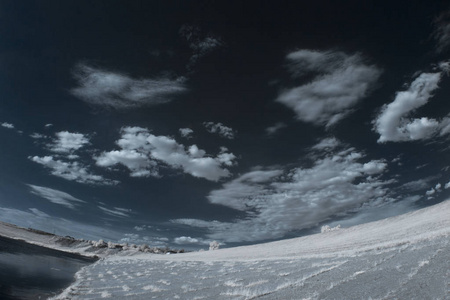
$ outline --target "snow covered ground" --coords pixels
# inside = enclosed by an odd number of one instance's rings
[[[115,255],[104,258],[78,272],[76,282],[55,299],[97,299],[101,298],[136,299],[347,299],[450,299],[450,200],[437,205],[396,217],[339,230],[293,239],[264,244],[211,251],[171,255],[142,254],[133,256]]]

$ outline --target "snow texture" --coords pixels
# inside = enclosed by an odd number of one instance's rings
[[[410,299],[450,299],[450,200],[440,204],[400,216],[361,225],[299,238],[257,245],[183,254],[167,255],[141,254],[133,256],[112,255],[84,268],[77,273],[75,283],[53,299],[99,299],[103,298],[126,299]]]

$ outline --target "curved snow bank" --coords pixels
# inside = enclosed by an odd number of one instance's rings
[[[110,256],[78,271],[76,282],[54,299],[91,299],[106,298],[129,299],[329,299],[450,299],[450,200],[437,205],[400,216],[349,228],[293,239],[257,245],[202,252],[162,256],[158,255]]]

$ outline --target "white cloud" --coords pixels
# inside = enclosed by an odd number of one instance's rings
[[[232,128],[226,126],[221,123],[208,122],[204,122],[203,124],[209,133],[217,133],[221,136],[225,138],[232,139],[234,139],[235,135],[235,134]]]
[[[51,127],[54,125],[49,123],[44,126],[47,128]]]
[[[77,162],[66,162],[59,160],[55,159],[51,156],[46,156],[42,157],[36,156],[29,157],[29,159],[46,167],[51,169],[51,174],[68,180],[75,181],[80,183],[84,183],[102,185],[111,185],[116,184],[119,182],[106,179],[100,175],[96,175],[89,173],[86,167],[81,164]]]
[[[381,135],[377,142],[398,141],[405,141],[431,138],[436,131],[439,125],[437,121],[433,119],[424,118],[418,119],[408,119],[407,116],[418,108],[426,104],[434,91],[438,88],[438,83],[441,78],[441,72],[436,73],[422,73],[414,80],[406,91],[398,92],[393,102],[384,106],[381,112],[375,121],[375,130]]]
[[[53,203],[61,205],[71,209],[75,209],[77,205],[80,205],[80,203],[86,203],[85,201],[78,199],[67,193],[57,190],[45,187],[28,184],[31,189],[31,193],[32,193],[38,196],[46,199]]]
[[[232,153],[222,152],[215,157],[208,156],[204,150],[199,149],[197,145],[192,145],[188,147],[178,143],[172,138],[164,136],[156,136],[150,133],[147,129],[138,127],[125,127],[121,129],[122,137],[115,143],[122,149],[102,153],[101,155],[95,158],[98,166],[109,167],[120,163],[132,171],[131,176],[159,176],[157,166],[162,163],[176,169],[180,169],[184,172],[196,177],[204,178],[209,180],[216,181],[223,177],[229,176],[230,172],[223,166],[232,166],[236,157]]]
[[[4,122],[0,124],[2,127],[10,129],[14,129],[15,128],[13,124],[5,122]]]
[[[96,158],[96,165],[103,167],[109,167],[113,166],[117,164],[121,164],[128,168],[131,171],[130,176],[133,177],[138,177],[159,176],[156,166],[157,164],[153,161],[150,160],[146,154],[140,153],[135,150],[114,150],[107,152],[103,152],[100,156]]]
[[[191,138],[193,133],[193,130],[189,128],[180,128],[179,131],[181,136],[185,138]]]
[[[189,236],[183,236],[179,237],[175,237],[173,242],[176,244],[183,245],[188,244],[205,245],[209,245],[210,241],[209,240],[205,240],[201,238],[193,238]]]
[[[184,172],[196,177],[204,178],[209,180],[216,181],[223,177],[227,177],[231,174],[227,169],[222,167],[222,165],[229,165],[231,161],[234,161],[235,157],[232,153],[228,153],[228,157],[225,157],[223,153],[216,157],[207,157],[205,151],[200,149],[195,144],[189,147],[188,151],[186,151],[184,146],[178,143],[174,140],[165,136],[155,136],[150,134],[147,140],[151,146],[150,154],[153,159],[163,162],[175,168],[181,168]]]
[[[286,124],[282,122],[278,122],[272,126],[266,128],[265,130],[267,134],[267,135],[271,136],[278,132],[279,131],[287,126]]]
[[[446,50],[447,50],[450,45],[450,11],[445,11],[438,16],[434,22],[435,28],[432,36],[433,36],[437,43],[436,52],[440,53],[445,51]]]
[[[183,78],[171,79],[164,77],[153,79],[136,79],[121,73],[117,73],[94,67],[83,64],[78,64],[74,70],[74,77],[78,82],[79,86],[70,90],[73,95],[88,103],[92,104],[120,109],[137,107],[145,105],[154,105],[169,102],[173,96],[182,92],[186,91]]]
[[[319,150],[332,150],[339,146],[340,144],[340,143],[336,138],[332,137],[330,138],[325,138],[323,139],[318,143],[312,147],[312,149]]]
[[[294,110],[299,120],[319,125],[323,125],[330,126],[335,124],[351,112],[351,108],[360,100],[366,96],[374,85],[381,74],[381,70],[375,66],[364,63],[363,59],[359,54],[349,55],[342,52],[324,51],[301,50],[287,54],[287,59],[289,63],[288,69],[294,78],[298,78],[304,75],[313,73],[317,75],[312,81],[298,87],[288,88],[282,91],[276,100],[281,103]]]
[[[89,144],[89,139],[84,135],[80,133],[71,133],[67,131],[56,132],[56,138],[50,148],[51,152],[62,153],[70,153],[79,149],[88,144]]]
[[[382,143],[390,141],[397,142],[405,141],[424,140],[432,138],[438,135],[444,135],[450,133],[450,118],[446,117],[441,120],[431,119],[426,117],[416,118],[409,117],[415,110],[428,103],[429,99],[433,96],[433,92],[438,89],[438,84],[442,76],[446,71],[442,67],[442,62],[439,68],[443,71],[434,73],[422,73],[414,80],[406,91],[397,92],[396,96],[393,102],[383,106],[382,110],[374,122],[374,130],[380,134],[378,142]]]
[[[34,139],[43,139],[47,138],[47,136],[39,133],[34,132],[36,133],[34,133],[30,134],[30,137]]]
[[[116,207],[112,208],[107,208],[103,206],[98,206],[104,213],[117,217],[129,217],[132,211],[133,210],[124,208]]]
[[[450,187],[450,180],[449,182],[445,184],[444,189],[449,189]]]
[[[218,204],[244,212],[245,216],[233,222],[208,221],[192,219],[171,220],[174,223],[210,229],[209,238],[231,242],[254,241],[277,238],[281,238],[291,231],[312,227],[337,215],[342,216],[346,214],[358,211],[361,207],[377,207],[393,200],[388,195],[387,185],[392,182],[381,180],[380,176],[386,171],[388,165],[382,160],[374,160],[364,161],[364,154],[352,148],[345,148],[332,152],[321,152],[322,158],[317,159],[311,167],[264,169],[260,168],[244,174],[237,178],[223,185],[221,189],[212,191],[207,198],[211,203]],[[311,157],[317,157],[320,153],[313,153]]]

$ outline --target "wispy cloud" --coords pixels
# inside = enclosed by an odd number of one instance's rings
[[[82,223],[50,215],[35,208],[31,208],[26,211],[16,209],[0,207],[0,218],[2,221],[12,223],[26,228],[29,227],[42,230],[64,236],[69,235],[78,238],[97,240],[101,238],[107,240],[116,241],[121,234],[113,229],[106,231],[104,227],[90,225],[86,223]]]
[[[189,46],[193,52],[186,67],[190,71],[192,71],[194,67],[201,58],[207,55],[216,49],[223,47],[224,43],[221,38],[217,36],[210,33],[208,34],[203,34],[201,28],[194,25],[186,24],[180,27],[179,32],[180,36],[188,42]]]
[[[118,207],[108,208],[104,206],[98,206],[103,212],[109,215],[117,217],[129,217],[132,212],[132,210],[130,209],[122,208]]]
[[[450,10],[448,10],[443,12],[435,19],[434,24],[435,27],[432,36],[435,39],[436,43],[436,52],[441,53],[448,49],[450,45]]]
[[[0,124],[2,127],[9,129],[14,129],[15,127],[13,124],[5,122],[4,122]]]
[[[356,211],[362,206],[379,206],[392,200],[388,195],[387,185],[391,182],[382,180],[381,176],[387,169],[387,163],[383,160],[365,160],[363,153],[341,144],[333,150],[327,149],[323,152],[321,147],[312,148],[311,156],[314,160],[312,167],[280,168],[259,168],[244,174],[233,180],[224,184],[222,188],[211,192],[208,197],[210,203],[222,205],[245,213],[244,217],[233,222],[208,221],[193,219],[184,219],[172,220],[175,223],[205,228],[210,230],[209,238],[231,242],[254,241],[283,237],[290,231],[312,227],[337,215],[341,216]]]
[[[203,124],[209,133],[216,133],[221,136],[228,139],[234,139],[235,135],[235,134],[234,130],[230,127],[228,127],[221,123],[208,122],[204,122]]]
[[[424,140],[429,139],[439,134],[443,135],[450,133],[449,125],[450,121],[449,116],[440,120],[425,117],[417,118],[410,118],[409,116],[420,107],[428,103],[434,92],[438,89],[441,78],[448,68],[447,63],[441,63],[440,67],[443,71],[432,73],[421,73],[410,85],[406,91],[397,92],[394,101],[384,106],[374,122],[374,130],[380,134],[378,142],[382,143],[391,141],[395,142],[419,140]]]
[[[231,153],[225,152],[220,153],[215,157],[208,156],[205,151],[194,145],[187,147],[176,142],[173,138],[165,136],[156,136],[150,133],[148,129],[137,127],[125,127],[121,129],[122,137],[115,143],[122,149],[103,152],[99,156],[95,158],[98,166],[109,167],[120,164],[126,167],[131,171],[130,175],[135,177],[152,176],[159,176],[158,169],[158,165],[162,163],[175,169],[180,169],[184,172],[193,176],[215,181],[223,177],[228,177],[231,173],[224,167],[234,165],[235,156]]]
[[[78,86],[70,91],[73,95],[90,104],[119,109],[128,108],[132,108],[147,105],[154,105],[169,102],[175,95],[187,91],[184,84],[185,78],[180,78],[173,79],[166,77],[162,77],[150,79],[142,78],[134,78],[122,73],[114,72],[80,63],[74,68],[73,75],[78,82]]]
[[[267,127],[265,130],[267,134],[267,135],[272,136],[276,134],[278,132],[283,128],[287,127],[287,125],[286,124],[282,122],[278,122],[272,126]]]
[[[69,194],[61,191],[45,187],[28,184],[31,189],[31,193],[48,200],[53,203],[57,204],[62,205],[70,209],[75,209],[77,205],[80,205],[80,203],[87,203],[80,199],[76,198]]]
[[[119,182],[107,179],[100,175],[94,175],[89,172],[87,167],[75,161],[71,162],[67,162],[57,159],[52,156],[45,156],[41,157],[37,156],[30,156],[29,159],[37,163],[42,165],[51,170],[51,174],[71,181],[75,181],[80,183],[84,183],[98,185],[113,185]]]
[[[280,94],[276,100],[281,103],[294,110],[299,120],[319,125],[323,125],[330,126],[335,124],[351,112],[352,107],[360,100],[367,96],[381,74],[381,70],[376,66],[365,63],[363,57],[359,54],[348,55],[342,52],[324,51],[300,50],[291,53],[287,55],[288,67],[293,79],[300,79],[307,75],[316,75],[312,81],[297,87],[284,89]]]

